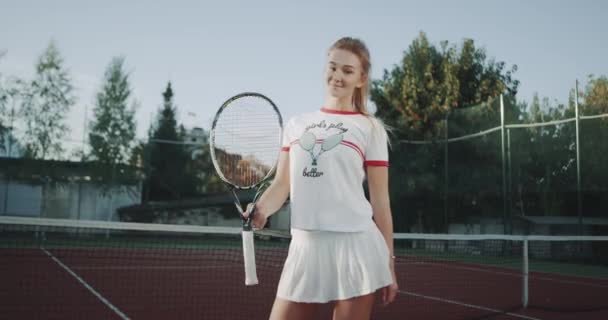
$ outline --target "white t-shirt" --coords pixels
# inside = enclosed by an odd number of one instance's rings
[[[387,136],[384,127],[375,119],[356,112],[348,112],[324,109],[317,111],[303,114],[290,119],[284,129],[283,144],[283,151],[289,152],[290,164],[290,183],[291,227],[296,229],[350,232],[367,230],[373,224],[371,203],[365,198],[363,186],[365,175],[365,166],[388,166]]]

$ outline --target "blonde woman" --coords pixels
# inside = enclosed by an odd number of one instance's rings
[[[278,286],[276,298],[270,316],[270,320],[314,319],[321,303],[334,302],[333,320],[370,319],[376,292],[380,293],[383,304],[391,303],[395,298],[398,288],[394,267],[392,221],[388,188],[388,151],[386,132],[381,122],[369,115],[366,106],[369,85],[370,59],[369,51],[361,40],[346,37],[338,40],[329,48],[325,73],[326,98],[324,105],[318,110],[293,117],[285,126],[282,151],[280,156],[275,179],[257,203],[253,223],[255,228],[263,228],[269,216],[278,210],[290,195],[292,239]],[[363,185],[366,175],[369,188],[370,200],[365,197]]]

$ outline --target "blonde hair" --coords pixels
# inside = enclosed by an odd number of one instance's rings
[[[370,89],[371,60],[369,50],[363,41],[359,39],[350,37],[343,37],[338,40],[330,47],[329,52],[336,49],[346,50],[356,55],[361,63],[362,68],[362,72],[366,79],[365,84],[360,88],[355,88],[355,89],[352,99],[352,103],[356,110],[369,118],[372,124],[373,130],[384,130],[388,132],[392,132],[392,128],[379,119],[369,114],[367,107],[367,102]],[[392,143],[387,135],[387,141],[390,148]]]
[[[365,84],[360,88],[355,88],[355,90],[352,98],[352,102],[357,111],[365,115],[369,115],[367,108],[367,101],[369,93],[369,77],[371,66],[371,62],[369,50],[363,41],[357,38],[343,37],[338,40],[330,47],[329,52],[336,49],[349,51],[357,56],[362,66],[362,72],[365,77]]]

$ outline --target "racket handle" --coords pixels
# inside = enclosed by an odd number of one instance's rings
[[[248,231],[252,231],[253,229],[252,224],[252,220],[254,216],[256,210],[256,206],[254,201],[250,214],[247,218],[242,217],[244,221],[243,222],[243,230]]]
[[[243,247],[244,260],[245,274],[245,284],[248,286],[257,285],[258,281],[256,269],[255,257],[254,240],[253,231],[242,231]]]

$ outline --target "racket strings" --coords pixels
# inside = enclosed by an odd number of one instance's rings
[[[225,179],[236,185],[243,187],[252,186],[262,181],[274,167],[280,148],[280,140],[281,128],[280,117],[271,104],[263,99],[255,97],[238,98],[225,106],[215,124],[214,131],[214,148],[217,163]]]

